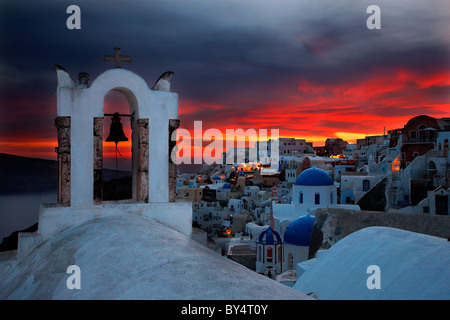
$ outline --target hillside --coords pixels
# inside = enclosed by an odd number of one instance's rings
[[[2,183],[0,185],[0,194],[32,193],[37,192],[45,192],[52,191],[57,189],[57,162],[53,160],[48,160],[32,158],[0,153],[0,174]]]
[[[8,154],[0,153],[0,175],[1,179],[0,190],[0,195],[23,193],[41,193],[57,190],[57,179],[58,165],[56,160],[49,160],[25,157]],[[108,181],[116,178],[116,170],[111,169],[104,169],[103,174],[104,180]],[[118,171],[117,176],[120,178],[131,175],[129,171]]]

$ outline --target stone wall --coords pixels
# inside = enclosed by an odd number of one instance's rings
[[[149,199],[149,119],[137,119],[138,135],[137,142],[138,146],[137,175],[137,193],[136,197],[138,202],[142,202],[146,203]]]
[[[227,258],[232,260],[254,271],[256,270],[256,250],[255,250],[251,248],[247,245],[237,245],[232,247],[231,247],[227,255]]]
[[[54,148],[57,154],[58,166],[58,176],[57,199],[59,204],[66,206],[70,206],[71,202],[71,117],[57,117],[55,120],[55,125],[57,129],[57,133],[58,147]]]
[[[169,139],[168,143],[169,147],[168,153],[169,179],[169,201],[172,202],[176,201],[176,188],[177,168],[176,164],[172,160],[172,151],[176,150],[175,148],[176,144],[176,140],[171,138],[173,134],[174,136],[175,131],[180,125],[180,120],[176,119],[169,119],[169,136],[168,134]]]
[[[246,267],[251,270],[255,271],[256,267],[256,255],[253,256],[249,255],[231,255],[233,256],[228,256],[228,258]]]
[[[450,216],[445,216],[421,214],[389,213],[373,211],[356,211],[344,209],[335,209],[323,208],[314,211],[315,217],[309,250],[309,258],[314,257],[318,249],[327,249],[344,237],[358,230],[371,226],[385,226],[440,237],[447,238],[450,234]]]
[[[94,117],[93,138],[93,147],[94,161],[93,159],[94,178],[93,195],[95,204],[101,204],[103,201],[103,172],[102,174],[103,166],[103,121],[104,117]]]

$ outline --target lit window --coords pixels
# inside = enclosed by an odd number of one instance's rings
[[[272,262],[273,260],[272,251],[272,247],[268,247],[266,253],[267,254],[266,259],[267,262]]]

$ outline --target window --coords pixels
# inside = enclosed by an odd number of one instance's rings
[[[303,202],[303,192],[300,192],[299,199],[299,203],[302,204]]]
[[[268,247],[266,253],[267,254],[266,259],[267,262],[271,262],[273,261],[272,252],[272,247]]]
[[[413,130],[411,130],[410,133],[410,139],[412,140],[416,140],[417,138],[417,131]]]
[[[421,140],[425,139],[425,133],[424,129],[426,129],[426,126],[424,125],[420,125],[418,128],[419,139]]]
[[[363,181],[363,191],[365,191],[365,192],[369,190],[370,188],[370,180],[366,179],[364,180]]]
[[[448,195],[440,195],[436,194],[435,197],[435,214],[438,215],[448,215],[449,213],[448,199]]]
[[[293,269],[293,257],[292,253],[289,253],[288,256],[288,269]]]
[[[319,205],[320,203],[320,195],[321,194],[317,193],[315,195],[315,205]]]
[[[333,204],[333,199],[334,201],[333,196],[333,192],[331,192],[330,195],[330,204]]]
[[[413,152],[413,159],[417,157],[418,155],[419,157],[419,152],[415,151],[417,152]]]

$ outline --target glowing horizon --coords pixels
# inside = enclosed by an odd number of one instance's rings
[[[143,11],[141,1],[130,0],[130,6],[109,6],[104,0],[94,4],[82,0],[80,6],[101,8],[83,16],[83,29],[68,31],[64,23],[65,14],[60,5],[24,0],[19,3],[11,1],[0,22],[5,29],[19,32],[4,32],[2,37],[0,93],[0,152],[33,157],[56,159],[56,130],[54,126],[57,100],[55,89],[57,81],[53,64],[62,65],[75,81],[79,71],[88,72],[92,83],[98,75],[114,66],[101,60],[103,56],[111,53],[112,47],[120,45],[124,55],[132,55],[133,62],[122,66],[143,77],[151,88],[158,76],[168,70],[174,71],[171,88],[179,97],[179,117],[182,129],[192,132],[194,121],[202,121],[204,129],[215,128],[223,132],[227,129],[279,129],[279,136],[303,139],[321,147],[327,138],[341,138],[349,143],[355,143],[357,139],[401,128],[414,116],[425,115],[437,118],[450,117],[450,81],[449,38],[445,31],[448,25],[448,12],[445,2],[408,1],[408,5],[381,0],[377,3],[382,9],[382,25],[380,30],[367,30],[367,4],[360,0],[349,6],[330,1],[314,2],[303,0],[274,3],[232,1],[233,5],[215,3],[205,6],[198,2],[176,1],[177,6],[160,1],[146,3]],[[128,103],[122,95],[111,91],[105,96],[104,113],[129,113]],[[115,158],[114,145],[104,144],[105,159]],[[129,157],[129,144],[121,143],[118,148],[124,157]],[[125,134],[131,139],[129,124],[123,119]],[[107,135],[110,123],[105,118],[103,135]],[[252,18],[243,20],[241,14]],[[111,26],[121,26],[119,31]]]

